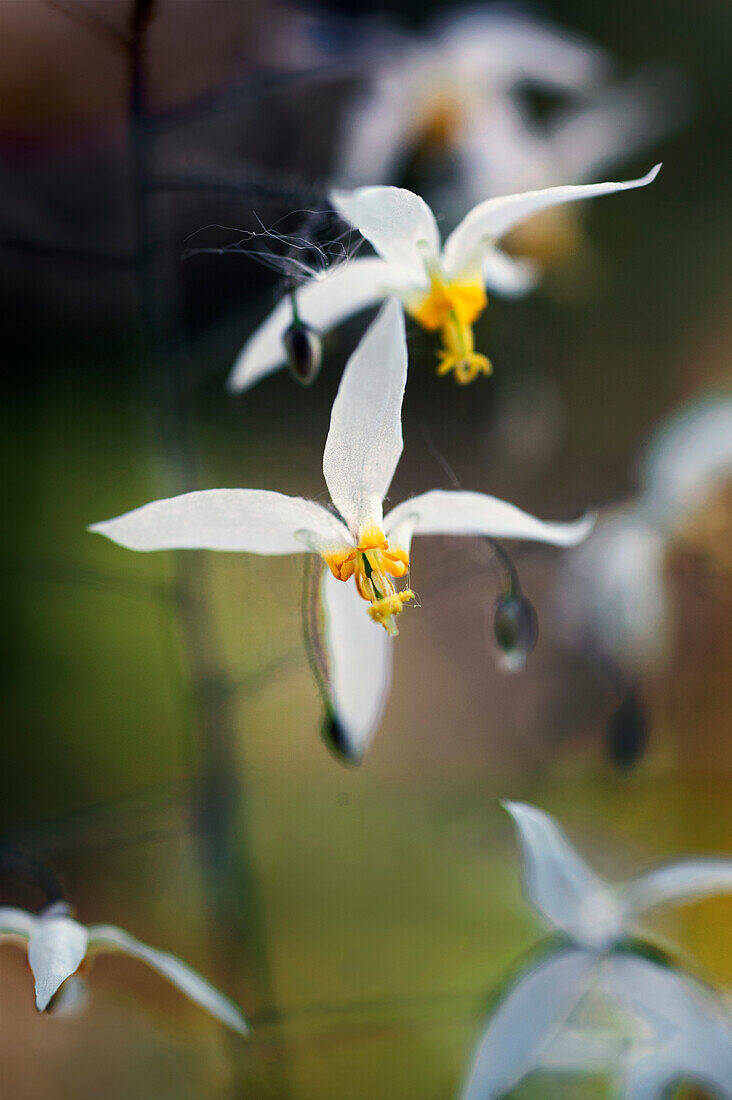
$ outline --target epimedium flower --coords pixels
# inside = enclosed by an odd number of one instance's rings
[[[648,984],[646,964],[661,969],[659,961],[646,963],[643,943],[636,939],[638,917],[659,906],[690,901],[732,890],[732,858],[691,858],[658,866],[620,886],[604,881],[586,864],[551,817],[531,805],[507,801],[505,805],[517,828],[523,857],[523,881],[526,898],[553,929],[561,934],[563,941],[520,976],[496,1008],[478,1042],[461,1100],[496,1100],[542,1064],[584,998],[596,991],[614,991],[618,974],[626,974],[626,992],[642,1005]],[[638,1093],[636,1100],[650,1100],[656,1093]],[[652,1006],[645,1014],[653,1017]]]
[[[395,35],[390,43],[379,42],[371,77],[364,89],[356,94],[345,115],[340,154],[340,173],[351,183],[377,183],[397,180],[415,155],[449,153],[461,177],[470,169],[465,157],[466,144],[472,144],[473,135],[489,138],[493,118],[518,110],[522,90],[547,91],[572,99],[584,97],[606,77],[610,67],[609,57],[597,45],[547,21],[492,7],[453,10],[420,35]]]
[[[63,902],[55,902],[37,915],[18,908],[0,906],[0,941],[6,938],[19,940],[27,945],[28,959],[35,983],[35,1003],[39,1013],[58,1007],[68,1008],[77,1006],[82,999],[85,972],[92,957],[105,951],[122,953],[145,963],[175,985],[183,994],[225,1024],[242,1035],[249,1030],[240,1009],[189,966],[173,955],[150,947],[116,926],[103,924],[85,926],[71,916],[69,907]]]
[[[641,455],[637,494],[603,514],[591,538],[564,561],[556,596],[556,619],[569,641],[579,648],[589,649],[630,676],[664,667],[673,646],[675,630],[674,605],[664,567],[672,547],[678,547],[722,574],[732,571],[729,546],[732,532],[732,394],[711,392],[680,409],[655,432]]]
[[[401,407],[406,380],[407,356],[403,311],[393,299],[384,306],[347,363],[333,407],[323,458],[323,471],[333,507],[260,489],[221,489],[197,491],[154,502],[89,528],[130,549],[145,551],[192,548],[280,555],[311,552],[321,555],[336,581],[352,581],[359,596],[368,603],[369,617],[393,635],[397,633],[396,618],[414,594],[408,587],[398,590],[394,582],[408,576],[412,536],[419,534],[488,535],[495,537],[529,539],[562,546],[573,545],[588,534],[594,520],[590,515],[571,523],[546,523],[495,497],[475,492],[432,490],[400,503],[384,517],[383,504],[402,450]]]
[[[540,211],[562,204],[639,187],[652,183],[661,167],[657,165],[645,177],[625,182],[564,186],[489,199],[473,207],[442,244],[434,213],[421,197],[403,188],[378,186],[331,192],[331,202],[340,215],[367,239],[378,255],[348,259],[297,289],[298,318],[313,329],[327,331],[349,316],[388,297],[397,296],[406,311],[422,327],[441,336],[438,374],[451,374],[463,385],[492,370],[489,359],[475,348],[473,325],[487,305],[487,289],[510,297],[527,292],[536,281],[536,272],[532,264],[509,257],[496,243],[523,220]],[[286,352],[283,337],[292,324],[292,305],[288,294],[246,343],[233,367],[228,384],[233,392],[241,392],[285,364]]]
[[[676,74],[656,67],[624,79],[613,79],[610,58],[597,46],[547,22],[516,13],[480,8],[452,13],[425,34],[397,37],[390,48],[381,49],[373,75],[345,113],[338,175],[348,186],[400,182],[406,170],[418,176],[445,213],[492,196],[553,186],[563,182],[584,183],[601,179],[615,162],[632,157],[671,128],[683,115],[685,94]],[[547,262],[565,253],[577,240],[576,223],[568,210],[552,210],[519,229],[519,250]],[[543,118],[537,118],[526,94],[539,91],[556,97],[558,105]]]

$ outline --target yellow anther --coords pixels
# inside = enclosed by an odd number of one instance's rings
[[[430,272],[431,286],[429,292],[409,305],[409,313],[428,331],[440,331],[443,347],[439,354],[438,375],[444,375],[452,371],[458,384],[466,384],[472,381],[480,374],[490,374],[492,369],[490,361],[487,357],[475,352],[472,325],[486,306],[488,300],[479,275],[472,280],[449,282],[436,272]]]
[[[410,588],[398,593],[395,592],[380,599],[372,602],[368,612],[372,619],[384,627],[391,636],[396,636],[399,632],[393,617],[401,613],[404,603],[414,598],[414,594]]]
[[[392,617],[399,613],[403,602],[413,597],[411,592],[397,593],[390,578],[399,578],[405,576],[409,567],[409,557],[406,551],[396,548],[391,550],[384,534],[379,528],[371,528],[362,532],[357,547],[327,553],[322,555],[332,573],[338,580],[347,581],[352,575],[360,597],[372,604],[370,612],[375,621],[381,623],[390,634],[398,633]],[[373,608],[379,609],[376,613]]]

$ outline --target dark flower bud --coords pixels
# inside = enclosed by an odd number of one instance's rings
[[[524,668],[528,654],[534,649],[538,635],[538,621],[535,609],[521,594],[511,592],[501,597],[495,607],[493,626],[494,635],[499,648],[499,662],[505,671],[519,671]]]
[[[322,729],[322,735],[327,747],[339,762],[353,766],[361,763],[362,756],[357,753],[351,740],[343,724],[334,712],[330,711],[326,714]]]
[[[612,763],[621,770],[630,770],[642,759],[648,743],[649,735],[649,724],[647,715],[635,691],[631,690],[625,696],[610,718],[606,730],[606,744],[609,757]]]
[[[300,321],[294,320],[283,334],[283,342],[287,357],[289,369],[292,376],[297,382],[304,386],[310,386],[318,375],[320,370],[322,358],[322,345],[320,335],[316,329],[311,326]]]

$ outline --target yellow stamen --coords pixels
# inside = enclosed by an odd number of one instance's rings
[[[485,356],[475,352],[472,324],[487,305],[488,300],[479,275],[467,281],[448,281],[439,272],[433,271],[430,275],[431,286],[429,292],[408,305],[409,313],[428,331],[440,331],[443,347],[439,354],[438,374],[443,375],[454,371],[456,381],[460,384],[471,382],[480,374],[490,374],[492,370],[490,360]]]
[[[404,577],[409,568],[409,556],[405,551],[396,548],[391,550],[383,532],[378,528],[371,528],[362,532],[358,547],[329,552],[322,556],[334,576],[341,581],[347,581],[352,575],[360,597],[372,604],[369,610],[371,617],[393,635],[399,633],[393,618],[401,612],[403,603],[414,597],[410,589],[398,594],[390,578]]]

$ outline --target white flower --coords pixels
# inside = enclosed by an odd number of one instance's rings
[[[104,952],[121,952],[144,962],[178,987],[186,996],[227,1025],[243,1035],[247,1030],[247,1024],[239,1008],[198,974],[175,956],[147,946],[126,932],[112,925],[83,925],[72,918],[65,903],[56,902],[37,915],[13,907],[0,907],[0,941],[5,938],[18,938],[27,943],[28,959],[35,982],[35,1001],[39,1013],[55,1007],[60,1002],[63,1009],[75,1007],[83,996],[83,971],[91,956]]]
[[[350,315],[389,296],[399,297],[408,313],[424,328],[441,334],[438,374],[453,372],[457,381],[464,384],[491,370],[489,359],[475,350],[472,325],[487,305],[486,289],[510,296],[526,292],[535,282],[535,271],[528,262],[513,259],[495,244],[524,219],[556,205],[640,187],[653,182],[660,168],[659,164],[644,177],[626,182],[557,187],[490,199],[475,206],[442,244],[433,212],[420,196],[402,188],[377,186],[333,192],[330,198],[336,210],[370,242],[378,256],[350,259],[300,287],[297,294],[298,312],[303,322],[324,332]],[[243,391],[285,363],[283,335],[292,321],[292,305],[286,296],[248,341],[235,363],[228,384],[233,392]]]
[[[263,490],[223,489],[194,492],[152,503],[89,528],[128,548],[145,551],[178,548],[198,548],[280,555],[310,551],[322,555],[335,579],[346,581],[353,577],[359,595],[369,602],[370,617],[396,634],[395,617],[413,594],[409,589],[397,592],[391,578],[403,578],[408,571],[411,540],[415,534],[460,534],[537,540],[562,546],[573,545],[586,535],[594,522],[590,516],[572,523],[545,523],[507,503],[481,493],[433,490],[403,502],[383,517],[383,504],[402,450],[401,407],[406,378],[407,356],[403,314],[396,300],[386,304],[347,363],[334,404],[323,459],[324,477],[337,513],[319,503]]]
[[[624,1096],[629,1100],[663,1100],[673,1085],[685,1081],[710,1090],[725,1100],[732,1099],[732,1021],[723,1004],[701,986],[668,967],[636,955],[619,954],[606,961],[601,978],[601,988],[630,1014],[653,1030],[652,1040],[634,1044],[621,1064],[620,1073]]]
[[[380,43],[381,58],[376,62],[374,77],[346,115],[339,166],[344,179],[352,183],[382,183],[399,177],[416,151],[423,149],[449,153],[461,177],[469,174],[472,167],[467,152],[482,138],[488,146],[495,133],[494,121],[508,114],[520,115],[518,92],[527,88],[578,97],[608,73],[608,57],[598,47],[549,23],[517,13],[486,7],[451,13],[422,38],[399,36],[386,51]],[[513,156],[511,148],[501,147],[499,155]]]
[[[514,984],[489,1021],[477,1047],[462,1100],[492,1100],[503,1095],[541,1063],[584,997],[603,983],[605,974],[614,975],[617,960],[625,958],[625,942],[634,934],[636,917],[659,905],[677,903],[732,890],[732,859],[716,858],[687,859],[657,867],[622,886],[609,885],[587,866],[549,815],[524,803],[505,803],[517,827],[523,855],[523,877],[525,893],[532,906],[569,941],[541,960]]]
[[[664,565],[670,546],[678,540],[682,545],[689,541],[690,527],[708,509],[713,521],[705,547],[711,558],[729,562],[729,533],[732,523],[725,497],[716,498],[732,481],[732,394],[712,394],[695,401],[672,417],[654,436],[645,451],[640,464],[640,491],[636,497],[603,516],[591,538],[565,560],[555,599],[555,618],[571,641],[583,648],[590,647],[632,675],[662,666],[672,646],[674,622],[673,609],[664,575]]]
[[[541,1055],[540,1068],[545,1071],[578,1074],[605,1075],[616,1084],[617,1095],[632,1100],[664,1100],[680,1082],[694,1083],[728,1100],[732,1095],[732,1021],[723,1000],[712,991],[663,961],[627,952],[619,952],[607,958],[598,972],[595,988],[576,1014],[580,1019],[564,1028]]]

